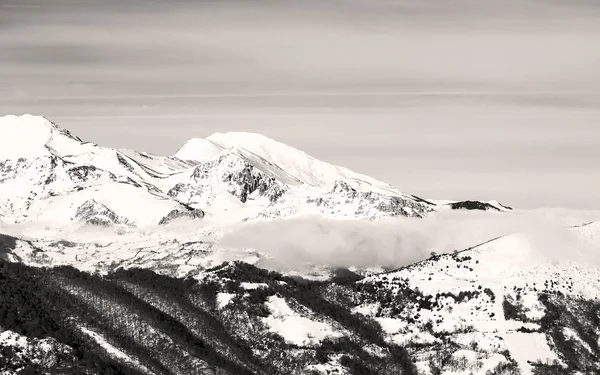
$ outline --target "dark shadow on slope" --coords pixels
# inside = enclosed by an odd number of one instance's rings
[[[96,352],[91,344],[73,331],[65,321],[64,316],[56,313],[56,306],[70,306],[70,297],[48,288],[43,281],[43,275],[47,270],[28,267],[17,263],[4,262],[0,260],[0,326],[30,338],[43,338],[50,337],[54,338],[59,342],[73,348],[72,357],[60,357],[55,367],[43,370],[50,374],[81,374],[89,371],[105,374],[140,374],[138,371]],[[33,373],[39,370],[37,363],[29,363],[23,371]]]
[[[547,310],[540,323],[542,332],[551,337],[554,347],[560,358],[568,367],[566,371],[570,373],[578,372],[587,374],[600,373],[600,335],[597,330],[600,325],[600,301],[594,300],[587,300],[566,296],[561,293],[544,293],[539,296],[539,300]],[[538,364],[536,374],[551,374],[556,365]],[[578,337],[574,337],[570,334],[566,334],[565,327],[569,329]]]
[[[16,247],[16,243],[17,239],[14,237],[8,235],[2,234],[0,234],[0,259],[8,260],[8,254],[10,254]]]
[[[137,323],[137,318],[142,319],[141,325],[147,325],[165,334],[177,345],[191,355],[205,362],[209,365],[225,371],[230,374],[250,375],[254,373],[224,357],[211,346],[191,332],[184,324],[125,290],[115,283],[104,279],[81,272],[70,267],[62,267],[56,270],[75,284],[82,286],[89,294],[89,298],[95,298],[95,295],[101,295],[108,299],[107,303],[109,308],[115,309],[121,305],[132,312],[122,315],[117,314],[115,319],[125,319],[133,325]],[[122,338],[132,337],[123,333]],[[132,329],[134,335],[136,330]]]
[[[247,263],[241,262],[234,262],[230,266],[217,268],[220,277],[228,278],[235,281],[238,285],[242,282],[263,283],[267,284],[269,288],[259,288],[245,291],[247,295],[244,300],[246,304],[242,308],[259,316],[268,316],[270,312],[265,309],[265,303],[270,296],[278,295],[289,301],[295,301],[307,308],[317,315],[333,320],[352,333],[353,339],[343,338],[325,340],[320,349],[321,355],[328,354],[344,354],[348,356],[348,364],[353,364],[349,368],[353,374],[359,374],[363,365],[370,369],[370,373],[381,374],[393,373],[398,374],[417,374],[414,363],[405,349],[385,342],[381,326],[376,322],[360,314],[352,313],[348,307],[341,304],[330,301],[323,296],[323,290],[332,283],[328,281],[312,281],[296,277],[286,277],[276,272],[258,268]],[[363,350],[363,346],[373,344],[386,349],[393,354],[383,359],[372,355]]]
[[[181,321],[185,321],[185,326],[200,333],[203,339],[212,346],[220,350],[223,356],[227,352],[227,357],[235,363],[254,372],[273,373],[278,373],[277,370],[258,360],[254,355],[250,347],[229,335],[223,323],[215,317],[214,303],[217,293],[216,288],[210,288],[210,284],[206,285],[200,285],[193,279],[181,279],[157,274],[152,271],[144,269],[130,269],[128,270],[119,270],[109,276],[110,280],[120,285],[124,283],[131,283],[137,290],[135,294],[143,299],[153,306]],[[204,308],[198,306],[190,301],[195,297],[201,298]],[[168,305],[163,302],[169,301]]]

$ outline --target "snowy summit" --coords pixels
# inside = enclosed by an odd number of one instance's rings
[[[303,218],[322,231],[320,219],[338,223],[382,224],[379,219],[402,217],[394,225],[440,217],[451,210],[477,210],[487,217],[507,216],[511,208],[494,201],[425,200],[385,183],[314,158],[297,149],[255,133],[219,133],[189,141],[173,156],[157,156],[130,150],[119,150],[85,142],[42,116],[0,117],[0,281],[0,328],[0,372],[12,375],[41,368],[55,374],[102,373],[153,374],[407,374],[411,375],[588,374],[600,372],[599,325],[600,272],[592,256],[599,246],[600,228],[597,222],[564,229],[567,237],[581,241],[581,246],[560,248],[572,255],[570,262],[538,249],[558,245],[517,232],[448,254],[434,254],[395,270],[356,266],[316,265],[302,257],[307,250],[296,244],[278,254],[245,245],[237,249],[220,241],[239,227],[286,222],[285,218]],[[353,256],[370,256],[381,243],[365,241]],[[293,258],[291,269],[277,268],[279,258]],[[400,236],[396,241],[422,246],[417,235],[415,243]],[[306,247],[319,246],[308,237]],[[326,232],[333,240],[339,233]]]
[[[402,192],[386,183],[316,159],[299,150],[261,135],[249,133],[216,133],[205,139],[191,139],[172,157],[159,157],[133,151],[113,149],[85,142],[43,117],[26,115],[0,117],[0,130],[3,135],[0,141],[0,189],[6,198],[0,209],[5,222],[51,221],[56,224],[70,225],[83,205],[94,201],[113,214],[134,226],[154,225],[181,216],[199,218],[206,214],[226,220],[245,220],[314,214],[336,217],[376,218],[390,216],[423,217],[447,205],[427,201]]]

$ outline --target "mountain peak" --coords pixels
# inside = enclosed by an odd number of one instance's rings
[[[180,159],[201,161],[219,154],[225,150],[238,149],[259,157],[271,164],[277,166],[299,181],[308,185],[330,189],[337,180],[351,180],[356,182],[364,188],[384,190],[388,192],[392,191],[397,194],[401,193],[391,186],[368,176],[363,175],[342,167],[319,160],[298,149],[258,133],[240,132],[226,132],[222,133],[215,133],[204,139],[195,138],[187,142],[174,156]]]
[[[217,132],[206,138],[208,140],[216,144],[227,147],[244,147],[244,146],[252,148],[259,147],[276,147],[273,145],[277,144],[281,147],[292,148],[292,147],[277,141],[259,133],[245,132]]]
[[[197,138],[192,138],[185,143],[177,152],[174,156],[179,159],[184,160],[201,161],[216,155],[223,151],[225,149],[219,145],[214,143],[207,139]]]
[[[0,159],[6,159],[27,158],[54,155],[60,156],[77,153],[77,149],[82,143],[81,139],[74,136],[66,129],[61,128],[43,116],[26,115],[16,116],[12,115],[0,117],[0,130],[2,133],[0,140]]]
[[[291,147],[260,134],[247,132],[226,132],[222,133],[214,133],[206,138],[193,138],[187,141],[177,152],[174,156],[179,159],[186,160],[202,161],[206,159],[217,155],[225,150],[234,149],[242,149],[253,152],[256,150],[267,147],[273,148],[273,144],[279,144],[280,148],[284,147],[288,149],[292,149]],[[293,149],[298,152],[301,151]]]

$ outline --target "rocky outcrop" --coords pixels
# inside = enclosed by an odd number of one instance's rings
[[[90,199],[80,206],[77,210],[74,219],[78,220],[87,224],[101,226],[124,225],[133,225],[127,218],[118,215],[105,205],[94,200]]]
[[[385,216],[389,216],[424,217],[433,210],[430,204],[399,196],[390,195],[369,191],[364,192],[356,190],[346,182],[342,181],[336,181],[330,193],[315,199],[309,199],[307,203],[313,203],[322,208],[334,214],[336,208],[345,205],[351,205],[357,208],[352,212],[357,216],[367,218],[375,218]]]
[[[56,180],[57,169],[68,166],[69,163],[56,156],[44,156],[30,159],[20,158],[15,160],[11,159],[0,161],[0,183],[4,183],[10,180],[21,179],[27,178],[36,185],[48,185]]]
[[[205,214],[202,210],[183,206],[185,207],[180,209],[178,208],[173,210],[168,214],[160,220],[159,225],[164,225],[176,219],[181,218],[198,219],[202,219]]]
[[[265,197],[271,202],[276,202],[287,190],[286,185],[279,181],[273,176],[255,166],[248,160],[241,156],[234,153],[228,153],[200,163],[195,167],[189,182],[177,184],[167,192],[169,196],[181,202],[196,206],[209,206],[220,191],[226,191],[243,203],[247,202],[253,194],[258,198]]]
[[[97,167],[90,165],[80,165],[67,170],[67,175],[69,176],[70,180],[76,183],[86,182],[91,179],[98,179],[102,177],[103,173],[106,174],[107,172],[99,170]]]
[[[500,209],[486,202],[476,201],[462,201],[460,202],[451,203],[450,206],[453,210],[463,209],[470,210],[481,210],[486,211],[488,210],[501,211]]]

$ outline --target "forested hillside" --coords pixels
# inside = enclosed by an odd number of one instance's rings
[[[335,298],[326,299],[327,284],[286,277],[242,263],[227,264],[207,272],[206,280],[177,279],[159,275],[149,270],[126,270],[104,276],[87,274],[70,267],[44,269],[0,261],[0,327],[26,339],[30,355],[19,355],[25,349],[3,344],[0,359],[0,368],[18,373],[87,374],[291,374],[321,373],[323,367],[339,368],[345,374],[415,374],[415,368],[407,353],[402,348],[386,343],[378,324],[350,311]],[[318,339],[295,342],[272,330],[267,319],[273,312],[269,311],[268,300],[274,297],[286,301],[298,315],[299,322],[320,322],[331,327],[330,333]],[[31,350],[39,340],[47,340],[43,350]],[[222,295],[231,296],[227,304],[222,303]]]

